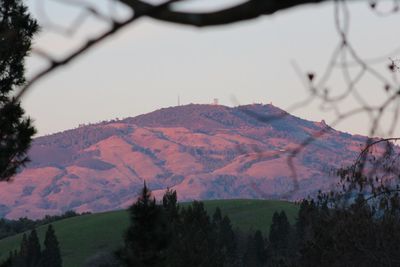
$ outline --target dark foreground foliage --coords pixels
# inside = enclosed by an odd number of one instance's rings
[[[293,263],[294,266],[400,266],[399,242],[400,240],[400,214],[398,209],[378,209],[374,208],[366,201],[362,195],[359,195],[355,201],[346,208],[340,207],[329,207],[329,202],[322,202],[304,201],[301,205],[299,216],[296,226],[296,230],[298,243],[297,248],[297,253]]]
[[[125,234],[125,247],[117,252],[122,266],[221,266],[234,260],[236,253],[236,247],[235,236],[229,218],[222,215],[218,208],[211,219],[204,208],[203,203],[194,201],[188,208],[182,208],[178,205],[176,192],[167,191],[163,198],[162,204],[157,204],[147,187],[145,186],[137,202],[130,208],[131,220],[132,224]]]
[[[305,266],[400,266],[400,258],[398,246],[400,238],[400,225],[399,198],[397,194],[390,198],[390,204],[380,208],[361,194],[353,198],[345,205],[332,201],[327,197],[322,197],[316,200],[305,200],[301,202],[296,222],[291,226],[284,211],[274,213],[270,229],[261,229],[246,233],[233,229],[229,218],[223,215],[218,207],[211,217],[206,212],[202,202],[193,202],[190,206],[182,207],[178,205],[176,192],[168,190],[165,194],[161,203],[157,202],[145,185],[138,200],[129,208],[131,224],[124,235],[124,246],[114,254],[103,252],[87,261],[85,266],[96,267],[149,266],[168,266],[172,267],[194,266],[237,267]],[[24,235],[19,252],[12,252],[9,258],[1,267],[26,267],[31,266],[44,267],[51,266],[56,267],[61,266],[62,262],[58,242],[53,229],[49,227],[42,250],[35,231],[28,236]]]
[[[176,192],[168,190],[164,196],[162,204],[157,203],[145,185],[139,200],[130,208],[131,225],[125,234],[125,246],[117,252],[112,265],[97,265],[102,266],[169,266],[173,267],[188,266],[251,266],[257,267],[272,266],[400,266],[400,257],[398,246],[400,239],[400,214],[394,202],[390,209],[376,209],[365,200],[361,194],[348,205],[344,206],[335,205],[326,198],[320,198],[316,201],[312,200],[301,201],[297,222],[291,226],[284,212],[275,212],[268,236],[264,236],[261,230],[246,234],[232,229],[230,221],[218,208],[210,219],[201,202],[195,202],[186,208],[181,208],[177,203]]]
[[[30,146],[35,130],[30,119],[24,116],[24,111],[19,101],[14,98],[12,92],[19,86],[25,84],[25,75],[24,60],[31,48],[31,43],[33,35],[38,31],[38,26],[36,22],[28,13],[27,8],[21,0],[0,0],[0,130],[0,181],[5,180],[9,180],[18,170],[22,166],[28,161],[27,152]]]
[[[35,229],[32,230],[28,237],[24,232],[23,236],[19,251],[10,252],[8,259],[0,265],[0,267],[62,267],[62,262],[59,244],[55,233],[54,229],[51,224],[48,227],[45,237],[43,251],[42,249]]]

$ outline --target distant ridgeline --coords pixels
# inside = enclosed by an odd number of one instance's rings
[[[35,139],[29,154],[32,162],[15,177],[14,182],[0,185],[0,216],[10,218],[28,217],[40,218],[48,214],[57,214],[69,210],[98,212],[126,208],[131,204],[145,181],[159,199],[167,187],[172,188],[178,192],[180,201],[219,199],[283,199],[296,200],[315,194],[320,190],[329,190],[337,184],[338,179],[334,174],[336,169],[352,164],[367,139],[362,136],[352,135],[334,130],[323,122],[312,122],[295,117],[272,105],[255,104],[231,108],[220,105],[190,105],[166,108],[135,117],[89,125]],[[325,133],[303,148],[293,160],[296,176],[288,166],[288,152],[302,144],[307,139],[322,132]]]

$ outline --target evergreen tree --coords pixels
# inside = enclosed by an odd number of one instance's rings
[[[266,262],[267,258],[265,243],[265,241],[261,231],[257,230],[255,233],[254,238],[255,250],[257,261],[260,265],[260,266],[264,266]]]
[[[178,218],[179,214],[179,207],[177,204],[177,195],[176,191],[168,189],[164,195],[162,201],[164,210],[166,211],[169,218],[169,219],[174,220],[175,220]]]
[[[295,227],[295,231],[293,243],[295,247],[293,248],[292,259],[293,262],[299,262],[301,255],[308,243],[314,239],[315,231],[315,227],[317,223],[318,219],[318,213],[317,208],[313,200],[303,200],[300,204],[300,206],[297,217]]]
[[[20,251],[19,256],[24,259],[26,260],[28,256],[29,252],[28,253],[29,249],[28,240],[26,234],[24,233],[22,237],[22,239],[20,247]]]
[[[251,234],[249,235],[247,241],[246,246],[246,250],[244,254],[243,261],[243,266],[254,267],[260,267],[264,266],[265,253],[264,242],[262,235],[260,231],[256,231],[255,235]]]
[[[147,187],[145,183],[139,199],[129,208],[131,224],[125,235],[125,246],[118,254],[120,258],[126,266],[144,267],[159,266],[164,266],[168,242],[166,234],[166,227],[165,218],[161,206],[157,205],[155,198],[151,197],[151,192]]]
[[[243,256],[243,266],[254,267],[258,267],[257,262],[256,250],[255,245],[254,239],[252,235],[250,233],[247,238],[245,252]]]
[[[31,42],[33,35],[38,31],[38,26],[35,20],[31,18],[26,7],[21,0],[0,0],[0,130],[0,180],[9,180],[11,176],[15,174],[19,167],[28,161],[27,154],[28,149],[35,131],[30,119],[24,116],[24,111],[17,100],[12,97],[12,92],[15,88],[24,84],[25,80],[24,74],[25,70],[24,65],[24,60],[31,48]]]
[[[222,220],[222,213],[220,208],[218,206],[215,210],[215,211],[212,217],[212,222],[216,228],[217,226],[218,228],[219,223],[220,224]]]
[[[30,234],[28,238],[27,245],[27,253],[26,262],[28,267],[37,267],[41,258],[41,249],[39,241],[36,230],[34,229],[33,229]]]
[[[195,267],[206,266],[223,266],[221,262],[221,256],[215,251],[216,245],[216,237],[209,217],[204,207],[203,203],[195,201],[188,207],[182,209],[180,213],[181,221],[181,226],[177,235],[173,242],[172,241],[171,253],[168,260],[168,266],[175,267],[182,267],[191,266]]]
[[[215,253],[221,257],[220,261],[224,262],[227,265],[233,265],[236,260],[235,258],[236,254],[236,241],[235,236],[229,217],[226,216],[222,217],[222,213],[219,207],[217,207],[213,215],[212,224],[215,236],[216,236],[215,244],[216,246]]]
[[[24,233],[22,237],[21,246],[20,244],[20,249],[19,254],[16,250],[14,254],[13,267],[27,267],[28,265],[29,246],[27,235]]]
[[[221,243],[224,249],[225,250],[226,250],[228,258],[229,257],[233,257],[236,253],[236,240],[234,230],[233,232],[231,221],[227,215],[225,215],[222,220],[220,224],[219,230],[220,230],[219,234],[220,236],[219,240],[221,240]]]
[[[309,240],[312,236],[312,232],[311,234],[313,224],[315,219],[315,205],[313,201],[305,200],[300,203],[300,206],[295,226],[296,230],[296,238],[300,246],[307,240]]]
[[[255,235],[249,235],[248,238],[246,247],[246,251],[244,255],[244,259],[243,260],[244,266],[255,267],[260,267],[265,266],[267,257],[266,252],[265,241],[261,231],[257,230],[254,234]]]
[[[177,192],[169,189],[168,188],[163,197],[162,202],[163,211],[166,218],[166,221],[168,225],[168,230],[171,235],[175,234],[176,229],[175,229],[179,223],[179,206],[177,203]]]
[[[280,217],[278,212],[274,212],[272,219],[272,223],[270,227],[269,236],[269,242],[271,249],[276,250],[279,248],[280,244],[280,238],[281,240],[280,231]]]
[[[286,255],[288,248],[289,250],[289,240],[291,231],[291,227],[285,212],[283,211],[281,211],[279,215],[279,220],[280,230],[279,230],[281,238],[281,248]]]
[[[272,222],[270,229],[269,240],[269,247],[268,249],[271,257],[269,261],[272,266],[276,265],[280,265],[284,266],[289,258],[289,240],[291,231],[291,227],[289,223],[286,215],[284,211],[279,212],[281,213],[274,212]]]
[[[163,197],[162,202],[163,212],[165,217],[166,223],[166,231],[165,235],[168,241],[165,262],[165,266],[178,266],[179,259],[176,259],[180,256],[175,252],[179,251],[178,244],[180,244],[181,233],[181,229],[182,225],[180,218],[180,208],[177,202],[177,196],[176,191],[169,190],[168,188]]]
[[[288,248],[290,230],[290,225],[288,221],[287,217],[284,211],[279,212],[281,213],[274,212],[272,222],[270,229],[269,241],[272,248],[278,251],[280,251],[284,250]]]
[[[62,260],[59,245],[53,226],[50,224],[48,227],[45,237],[44,245],[44,249],[42,255],[41,263],[41,267],[61,267],[62,265]]]

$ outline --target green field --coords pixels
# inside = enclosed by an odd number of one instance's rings
[[[122,243],[122,236],[129,223],[128,213],[125,211],[115,211],[111,212],[85,215],[66,219],[53,223],[61,247],[64,267],[81,267],[87,258],[101,251],[112,251],[119,247]],[[211,216],[217,206],[221,208],[223,214],[227,214],[231,218],[233,226],[244,231],[252,229],[259,229],[264,232],[268,231],[274,211],[284,210],[288,216],[289,220],[293,223],[297,212],[298,207],[292,203],[280,201],[254,200],[213,200],[209,201],[204,201],[205,207]],[[0,240],[0,258],[6,257],[9,251],[18,248],[22,237],[22,234]],[[42,243],[47,226],[38,228],[39,237]],[[182,203],[183,207],[189,203]]]

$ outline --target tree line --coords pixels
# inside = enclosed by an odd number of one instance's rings
[[[102,261],[97,265],[92,263],[92,266],[112,267],[123,266],[144,266],[148,267],[165,266],[175,267],[186,266],[219,266],[223,267],[244,266],[248,267],[305,266],[399,266],[400,256],[397,252],[400,239],[400,197],[393,198],[389,209],[379,209],[370,204],[363,194],[359,194],[346,206],[335,204],[325,195],[321,195],[316,199],[307,199],[299,203],[298,215],[294,224],[290,224],[284,211],[274,212],[270,229],[261,229],[248,233],[233,228],[230,219],[217,208],[212,216],[208,215],[202,202],[195,201],[187,207],[178,206],[176,192],[169,190],[164,195],[161,203],[157,203],[150,190],[145,185],[138,200],[129,209],[131,224],[124,234],[124,246],[114,253],[113,261]]]
[[[59,243],[56,236],[53,226],[50,224],[47,229],[44,242],[44,247],[42,251],[40,243],[35,229],[31,230],[31,231],[28,237],[26,233],[23,234],[21,243],[19,251],[16,250],[10,253],[6,261],[1,264],[0,267],[62,267],[62,260],[61,256]]]
[[[175,191],[167,190],[161,203],[157,203],[150,190],[145,185],[138,200],[129,208],[131,223],[124,236],[124,247],[116,252],[116,262],[107,266],[169,266],[173,267],[196,266],[275,266],[270,264],[287,262],[286,257],[290,256],[290,241],[293,230],[284,211],[274,213],[268,236],[264,237],[260,229],[252,233],[245,233],[233,227],[230,219],[227,215],[223,215],[218,207],[210,218],[202,202],[196,201],[186,207],[181,207],[177,202],[177,195]]]

